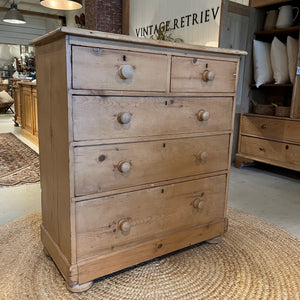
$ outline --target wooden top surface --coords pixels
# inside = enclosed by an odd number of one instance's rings
[[[45,35],[30,42],[31,45],[39,46],[48,43],[61,37],[67,35],[77,36],[89,38],[94,38],[98,39],[115,41],[131,43],[143,45],[156,46],[175,49],[199,51],[213,53],[221,54],[238,55],[247,55],[247,52],[238,50],[213,47],[202,46],[193,44],[176,43],[165,41],[148,39],[144,38],[139,38],[131,36],[109,33],[84,29],[73,28],[67,27],[61,27]]]
[[[24,81],[19,81],[18,84],[21,85],[29,85],[36,86],[36,82]]]

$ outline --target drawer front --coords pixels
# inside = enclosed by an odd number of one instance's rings
[[[76,223],[77,259],[79,260],[98,255],[103,252],[134,243],[141,242],[156,237],[162,236],[199,225],[208,223],[219,220],[224,218],[224,213],[226,182],[226,176],[223,175],[214,177],[174,184],[138,191],[76,203]]]
[[[212,92],[216,93],[221,92],[235,92],[237,75],[237,62],[219,60],[215,58],[199,59],[187,57],[172,57],[171,82],[171,92]]]
[[[167,77],[169,65],[168,60],[166,55],[144,53],[129,51],[105,49],[89,47],[73,46],[72,51],[73,89],[88,89],[142,91],[156,91],[164,92],[167,87]]]
[[[228,135],[214,136],[197,138],[166,140],[150,142],[115,144],[110,145],[78,147],[74,148],[75,160],[75,195],[78,196],[86,195],[140,185],[155,182],[216,171],[225,170],[228,168],[229,134]]]
[[[255,156],[263,159],[277,161],[289,164],[300,165],[300,146],[295,145],[291,144],[271,141],[255,138],[250,137],[242,136],[241,143],[241,152],[246,154]]]
[[[300,134],[299,136],[300,128],[300,122],[294,121],[275,119],[270,118],[256,117],[243,115],[242,120],[241,129],[241,133],[245,135],[252,135],[265,138],[269,138],[278,140],[282,140],[294,142],[300,142]]]
[[[145,97],[141,98],[127,97],[105,97],[83,96],[74,96],[73,104],[74,141],[86,140],[119,138],[136,137],[188,133],[196,133],[201,132],[231,130],[232,122],[232,97],[198,98],[159,98]],[[203,116],[208,113],[209,115],[209,120],[203,120]],[[122,117],[130,117],[122,121]]]

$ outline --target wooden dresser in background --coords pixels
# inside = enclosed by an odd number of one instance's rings
[[[42,201],[42,242],[64,277],[71,292],[87,290],[96,278],[199,242],[221,236],[227,229],[226,208],[235,98],[240,56],[247,53],[239,51],[155,41],[92,31],[61,28],[35,41],[39,99],[38,106]]]

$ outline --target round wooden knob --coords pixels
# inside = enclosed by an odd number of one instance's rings
[[[204,110],[200,110],[198,114],[198,120],[201,121],[205,121],[209,120],[210,116],[210,113],[209,112]]]
[[[130,231],[131,227],[131,226],[130,222],[126,219],[123,219],[119,221],[119,229],[123,232],[125,233]]]
[[[131,119],[131,115],[130,113],[124,112],[125,113],[120,113],[118,116],[118,122],[121,124],[126,124],[130,123]]]
[[[204,81],[213,81],[215,77],[215,73],[211,71],[205,70],[202,75],[203,82]]]
[[[122,173],[125,173],[130,171],[131,167],[131,166],[129,162],[120,162],[118,166],[118,170]]]
[[[206,203],[202,200],[198,198],[194,200],[193,204],[194,208],[199,209],[203,209],[203,208],[205,204]]]
[[[133,77],[133,73],[134,71],[132,66],[130,65],[124,65],[122,66],[121,66],[119,70],[119,74],[122,79],[131,79]]]
[[[205,152],[201,152],[198,156],[199,160],[203,162],[206,162],[208,158],[208,153],[204,151]]]

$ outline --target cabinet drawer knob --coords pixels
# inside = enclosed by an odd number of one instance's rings
[[[126,173],[130,171],[131,167],[130,163],[128,162],[120,162],[118,165],[118,170],[122,173]]]
[[[122,112],[124,113],[120,113],[118,116],[118,122],[121,124],[126,124],[130,123],[131,119],[131,114],[127,112]]]
[[[262,129],[266,129],[267,127],[267,125],[266,124],[262,124],[261,127]]]
[[[122,219],[121,221],[120,219],[118,226],[119,224],[119,228],[122,232],[126,233],[130,231],[131,227],[131,226],[130,222],[126,219]]]
[[[202,75],[202,77],[203,81],[207,82],[208,81],[213,81],[215,77],[215,73],[211,71],[205,70]]]
[[[122,79],[131,79],[133,77],[133,73],[134,71],[132,66],[130,65],[124,65],[122,66],[121,66],[119,70],[119,74]]]
[[[205,152],[201,152],[198,156],[199,160],[203,162],[206,162],[208,158],[208,153],[204,151]]]
[[[209,112],[204,110],[200,110],[198,113],[198,120],[201,121],[205,121],[209,120],[210,116],[210,113]]]
[[[263,147],[259,147],[260,152],[261,151],[265,151],[265,148]]]
[[[194,208],[199,209],[203,209],[203,208],[205,204],[206,203],[202,200],[198,198],[194,200],[193,204]]]

